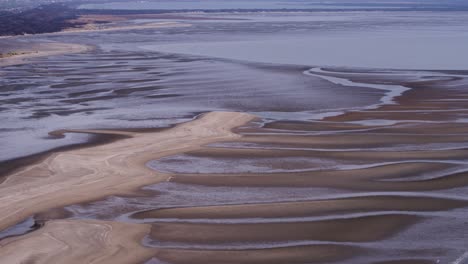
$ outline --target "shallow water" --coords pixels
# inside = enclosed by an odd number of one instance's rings
[[[34,219],[31,217],[11,227],[4,230],[0,231],[0,239],[4,239],[4,238],[22,235],[35,230],[35,223]]]
[[[436,1],[418,1],[416,5],[413,1],[409,3],[401,2],[394,3],[385,1],[375,1],[371,2],[361,1],[349,1],[345,2],[339,1],[327,1],[309,0],[305,1],[297,0],[264,0],[242,1],[222,1],[218,0],[190,1],[181,2],[171,1],[160,1],[154,2],[146,1],[132,2],[126,1],[97,4],[83,4],[79,8],[88,9],[107,9],[140,10],[150,9],[155,10],[203,10],[207,11],[212,10],[278,10],[286,9],[295,10],[368,10],[417,9],[432,8],[436,9],[445,8],[461,8],[467,6],[460,2],[452,2],[440,3]]]
[[[468,67],[465,47],[468,43],[468,35],[448,36],[402,36],[397,34],[393,36],[389,35],[380,37],[358,34],[348,37],[314,37],[306,38],[302,36],[292,36],[287,40],[270,39],[266,40],[199,43],[170,44],[166,45],[146,45],[141,48],[154,51],[189,54],[250,61],[256,61],[268,63],[297,64],[302,64],[306,65],[312,63],[316,65],[400,69],[435,69],[446,70],[461,69],[466,70]],[[281,56],[274,56],[280,51]]]
[[[3,125],[0,134],[1,146],[0,161],[35,153],[68,144],[85,142],[89,136],[70,134],[61,139],[50,137],[48,133],[57,129],[72,128],[118,128],[123,129],[167,126],[171,124],[189,120],[201,112],[219,110],[250,111],[258,113],[267,112],[291,113],[305,111],[324,111],[335,108],[358,106],[362,104],[369,104],[378,99],[381,93],[372,89],[362,89],[360,97],[348,101],[345,96],[354,92],[317,78],[303,75],[300,67],[266,67],[220,61],[209,59],[162,55],[164,54],[117,52],[113,51],[102,53],[71,55],[41,60],[37,59],[35,64],[5,67],[1,69],[3,89],[0,94],[1,114]],[[338,92],[344,97],[333,97]]]
[[[200,15],[215,18],[222,17],[242,20],[225,20],[189,21],[192,27],[151,29],[128,32],[98,32],[30,37],[35,40],[75,42],[99,46],[98,50],[88,53],[34,59],[32,64],[4,67],[0,71],[0,116],[3,122],[0,132],[1,153],[0,161],[24,156],[66,145],[85,142],[88,138],[82,135],[67,134],[65,138],[52,138],[47,134],[55,129],[72,128],[125,128],[158,127],[189,120],[201,112],[217,110],[247,111],[269,119],[284,119],[301,120],[318,119],[341,113],[344,109],[370,107],[390,102],[393,97],[405,91],[405,87],[388,87],[384,84],[352,82],[347,74],[340,79],[328,76],[304,75],[313,65],[357,66],[395,68],[465,69],[468,44],[464,30],[468,24],[468,12],[440,12],[436,14],[425,12],[329,12],[307,13],[261,13]],[[390,73],[390,78],[404,78],[412,81],[430,76],[435,73]],[[160,53],[160,52],[191,53],[209,57]],[[219,60],[210,56],[234,59]],[[414,45],[405,45],[406,41],[414,41]],[[247,64],[238,60],[255,61]],[[289,66],[276,63],[295,64]]]

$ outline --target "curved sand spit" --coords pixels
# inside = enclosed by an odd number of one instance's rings
[[[0,217],[0,231],[32,215],[49,209],[96,199],[110,195],[129,192],[139,187],[168,179],[168,175],[156,172],[144,166],[148,161],[157,158],[197,149],[208,143],[235,139],[239,137],[230,130],[248,122],[255,117],[244,113],[221,112],[211,112],[198,119],[158,133],[149,133],[79,130],[71,130],[67,132],[118,134],[129,137],[110,144],[61,152],[52,154],[43,160],[10,174],[0,186],[0,209],[2,213]],[[20,237],[6,239],[0,242],[0,256],[9,263],[22,263],[31,261],[35,263],[126,263],[145,260],[154,254],[154,249],[145,249],[139,245],[142,237],[150,231],[150,225],[136,225],[112,222],[75,220],[49,221],[41,230]]]

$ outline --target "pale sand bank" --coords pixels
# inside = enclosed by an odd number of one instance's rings
[[[169,22],[155,22],[139,24],[131,25],[119,25],[109,24],[111,25],[106,24],[102,25],[96,24],[87,24],[82,27],[76,28],[69,28],[64,30],[60,32],[51,33],[47,33],[44,35],[59,34],[73,33],[86,32],[97,32],[116,31],[133,30],[154,29],[158,28],[179,27],[189,27],[192,25],[187,23],[173,22],[167,21]]]
[[[140,241],[150,230],[150,225],[139,225],[114,222],[83,220],[60,220],[47,222],[44,227],[37,231],[20,237],[9,238],[0,242],[0,258],[2,263],[87,263],[135,263],[142,262],[154,255],[154,250],[140,246]]]
[[[1,185],[0,209],[3,213],[0,217],[0,229],[3,229],[33,214],[53,208],[95,199],[113,194],[124,193],[139,187],[158,182],[167,179],[168,175],[150,170],[145,164],[150,160],[178,153],[197,149],[204,145],[212,142],[236,139],[240,136],[231,132],[232,128],[243,124],[255,118],[251,115],[242,113],[212,112],[194,121],[179,125],[172,129],[157,133],[148,133],[128,132],[129,138],[123,139],[110,144],[80,149],[71,150],[52,154],[41,162],[27,166],[9,175]]]
[[[85,45],[65,43],[57,43],[31,43],[31,46],[26,48],[20,48],[17,50],[13,50],[2,57],[0,57],[0,67],[4,66],[8,66],[27,63],[28,59],[39,57],[45,57],[73,53],[79,53],[91,51],[93,47]]]
[[[97,199],[111,195],[124,194],[143,186],[167,180],[170,176],[150,170],[145,164],[150,160],[198,149],[203,145],[215,142],[232,140],[241,137],[230,130],[256,118],[250,114],[227,112],[213,112],[204,115],[198,119],[158,133],[125,132],[129,137],[109,144],[54,153],[40,162],[30,165],[10,174],[0,186],[0,209],[2,213],[0,217],[0,231],[32,215],[50,209]],[[121,257],[122,253],[137,247],[139,240],[134,238],[149,230],[147,226],[143,225],[131,230],[123,230],[124,224],[112,223],[99,223],[92,221],[70,221],[50,222],[41,230],[16,239],[7,239],[0,248],[0,256],[8,257],[9,263],[21,263],[25,260],[32,259],[38,263],[83,263],[81,256],[89,255],[97,263],[128,263],[129,259]],[[69,130],[74,132],[93,133],[114,133],[110,131]],[[76,235],[82,235],[91,246],[81,245]],[[118,234],[109,233],[115,227]],[[21,253],[15,254],[12,249]],[[124,246],[132,242],[132,246]],[[72,251],[66,252],[71,247]]]

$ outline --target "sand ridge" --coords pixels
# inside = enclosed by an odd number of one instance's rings
[[[146,167],[146,162],[153,159],[197,149],[206,144],[221,141],[235,139],[241,137],[230,130],[256,118],[250,114],[230,112],[210,112],[195,120],[158,133],[124,132],[129,137],[110,144],[55,153],[37,164],[32,164],[7,176],[6,180],[0,185],[0,209],[3,213],[0,217],[0,229],[4,229],[32,215],[49,209],[92,200],[115,194],[122,194],[143,186],[167,180],[170,175],[156,172]],[[4,242],[0,248],[0,256],[8,256],[10,263],[19,263],[29,256],[39,263],[65,263],[83,263],[78,256],[74,262],[70,255],[62,252],[65,248],[74,247],[72,257],[88,254],[94,247],[79,246],[73,247],[76,233],[81,234],[88,232],[95,234],[91,240],[103,249],[93,255],[97,263],[129,263],[118,254],[110,254],[116,247],[123,248],[116,242],[101,241],[100,236],[109,236],[109,225],[114,227],[114,223],[98,223],[91,221],[82,222],[69,220],[48,222],[39,232],[34,232],[26,236]],[[36,251],[29,251],[31,244],[40,245],[41,251],[48,253],[39,258]],[[141,239],[148,226],[142,225],[132,232]],[[98,133],[114,133],[108,131],[71,130],[67,132]],[[120,231],[125,224],[115,224]],[[73,230],[67,234],[59,230]],[[12,253],[11,248],[16,248],[17,254]],[[127,239],[124,231],[115,237],[122,235]],[[28,249],[26,256],[24,252],[21,248]],[[57,240],[62,242],[57,244]]]

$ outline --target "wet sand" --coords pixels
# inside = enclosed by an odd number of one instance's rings
[[[393,81],[413,88],[395,99],[395,104],[384,104],[376,108],[350,111],[316,121],[270,121],[259,126],[257,122],[235,130],[243,136],[237,141],[210,145],[198,150],[156,160],[149,164],[153,169],[173,174],[169,181],[174,184],[162,189],[175,197],[190,190],[188,186],[208,192],[212,191],[213,203],[190,201],[190,197],[199,197],[195,194],[187,195],[187,201],[151,210],[138,210],[130,216],[137,222],[152,224],[152,230],[145,242],[148,246],[176,250],[176,254],[156,254],[156,258],[172,263],[183,263],[193,257],[195,262],[209,261],[207,257],[224,258],[220,263],[231,263],[225,252],[271,256],[270,252],[287,246],[291,252],[307,245],[314,247],[321,244],[323,254],[331,250],[330,246],[357,247],[357,252],[349,248],[351,253],[335,253],[343,259],[290,258],[291,263],[456,263],[465,260],[465,243],[459,240],[466,232],[462,224],[466,216],[467,198],[464,194],[468,184],[466,132],[467,101],[462,99],[467,95],[465,77],[447,78],[442,81]],[[238,263],[267,263],[264,259],[240,259]],[[241,195],[238,199],[221,199],[216,190],[228,196]],[[251,192],[265,191],[255,198],[241,197]],[[283,262],[271,260],[273,264]],[[96,202],[94,210],[100,207]],[[440,243],[447,245],[439,248]]]
[[[390,236],[396,232],[418,222],[418,217],[413,216],[393,214],[389,215],[374,216],[304,222],[248,224],[203,224],[181,223],[167,223],[153,224],[150,236],[155,238],[160,242],[171,242],[203,245],[208,244],[216,245],[222,243],[252,243],[290,241],[311,241],[344,242],[363,242],[381,240]]]
[[[446,210],[450,208],[458,208],[467,206],[467,202],[447,199],[437,199],[429,197],[412,197],[390,196],[371,196],[369,197],[356,197],[340,199],[333,199],[318,201],[275,203],[220,206],[195,207],[162,209],[151,211],[147,211],[134,214],[133,217],[140,219],[189,219],[230,219],[253,218],[296,218],[316,216],[337,215],[349,213],[369,212],[381,210],[384,211],[427,211]]]
[[[237,263],[256,264],[262,264],[299,263],[326,263],[338,261],[350,256],[355,253],[361,251],[357,248],[349,246],[325,245],[320,245],[316,246],[304,246],[254,250],[225,251],[221,250],[217,250],[211,251],[207,250],[203,251],[189,250],[165,249],[160,250],[157,256],[158,259],[172,263],[192,263],[196,264],[211,263],[220,263],[233,264]]]
[[[68,130],[55,133],[101,133],[126,137],[108,144],[54,153],[40,162],[11,173],[0,186],[0,191],[7,194],[0,208],[5,214],[0,220],[0,230],[32,216],[46,224],[36,231],[0,241],[0,253],[13,263],[28,260],[44,263],[57,262],[78,263],[82,260],[104,263],[235,263],[344,263],[401,264],[454,263],[464,261],[466,249],[464,240],[468,199],[465,194],[468,184],[467,106],[464,76],[435,82],[399,80],[391,81],[414,88],[395,98],[395,104],[384,104],[372,109],[352,110],[320,120],[301,121],[260,119],[250,114],[215,112],[204,115],[200,118],[164,131],[147,133],[109,130]],[[33,246],[48,254],[20,253]],[[361,73],[374,81],[372,73]],[[62,249],[73,247],[73,252]]]

